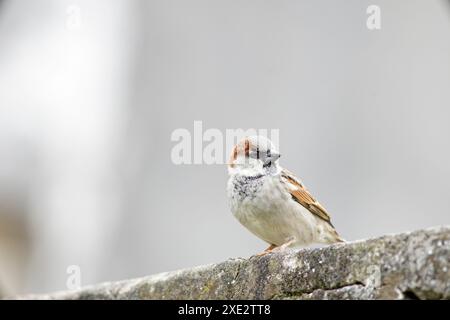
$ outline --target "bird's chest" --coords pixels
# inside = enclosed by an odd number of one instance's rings
[[[274,176],[258,176],[256,177],[235,177],[230,179],[229,188],[229,196],[231,203],[231,209],[234,215],[240,220],[244,219],[249,216],[269,214],[280,209],[286,201],[287,197],[278,177]]]
[[[261,175],[248,177],[249,176],[236,176],[230,179],[229,186],[229,196],[233,203],[238,204],[244,202],[253,200],[257,197],[264,185],[266,181],[265,177]]]

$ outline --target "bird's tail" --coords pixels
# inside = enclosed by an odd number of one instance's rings
[[[335,243],[344,243],[347,241],[341,237],[334,228],[333,228],[330,235],[329,242],[330,244]]]

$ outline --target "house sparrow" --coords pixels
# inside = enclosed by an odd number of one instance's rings
[[[290,172],[279,165],[280,155],[274,147],[271,141],[261,136],[253,136],[245,138],[233,147],[228,167],[229,177],[227,189],[233,215],[252,233],[271,245],[262,254],[268,253],[274,250],[307,246],[313,244],[329,244],[344,241],[336,231],[325,208],[315,200],[300,181]]]

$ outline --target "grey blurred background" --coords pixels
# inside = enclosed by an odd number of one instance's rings
[[[266,128],[280,129],[281,164],[297,174],[332,215],[334,224],[345,239],[354,240],[449,223],[450,217],[450,7],[447,0],[349,1],[319,0],[221,1],[39,0],[1,0],[0,11],[0,295],[66,289],[68,265],[79,265],[82,285],[134,277],[225,260],[231,257],[247,257],[265,248],[265,244],[241,227],[229,212],[226,195],[227,170],[224,165],[174,165],[171,160],[171,133],[179,127],[192,131],[194,119],[203,121],[204,129]],[[371,31],[366,28],[366,8],[373,3],[381,7],[381,30]]]

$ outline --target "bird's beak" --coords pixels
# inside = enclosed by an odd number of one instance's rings
[[[269,157],[266,158],[264,164],[266,165],[270,165],[268,164],[273,163],[281,157],[281,155],[277,153],[271,153]]]
[[[270,157],[272,161],[274,161],[278,160],[281,156],[280,154],[276,153],[272,153]]]

